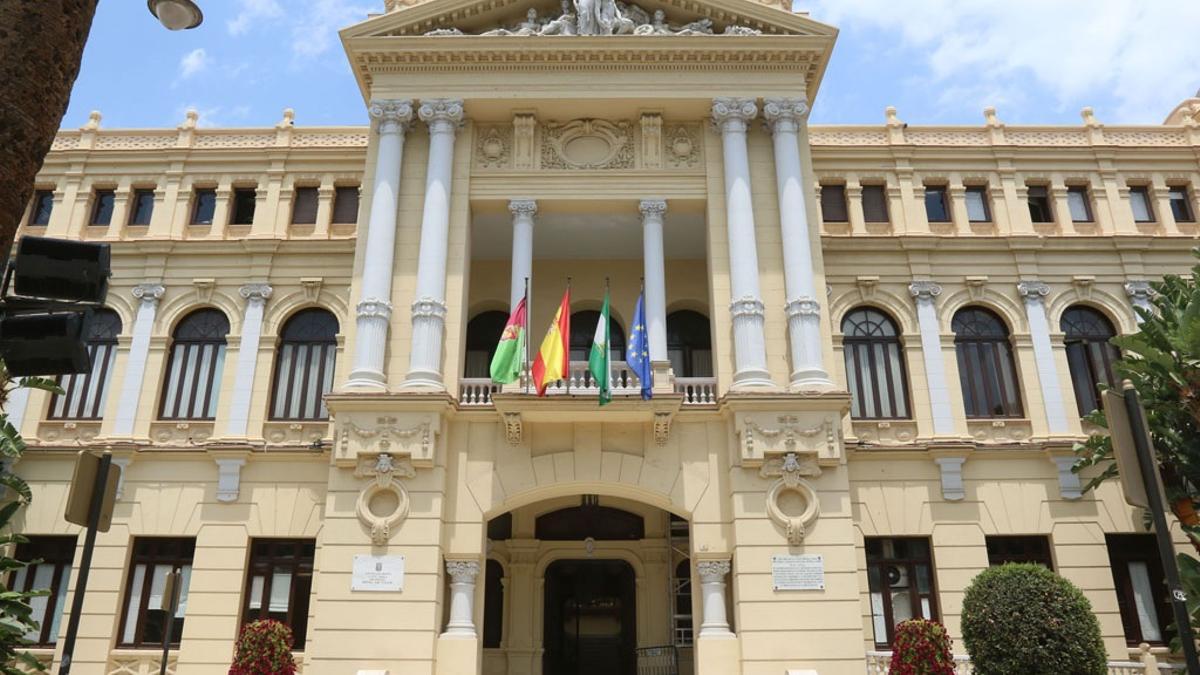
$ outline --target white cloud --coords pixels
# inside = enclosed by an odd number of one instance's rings
[[[1195,26],[1200,24],[1200,3],[1115,0],[1007,0],[1003,2],[974,0],[800,0],[814,18],[845,28],[857,22],[895,35],[901,45],[923,52],[931,80],[924,85],[952,93],[960,106],[966,99],[981,109],[984,105],[1028,101],[1032,88],[1050,92],[1057,107],[1115,101],[1116,110],[1097,109],[1101,121],[1157,123],[1181,100],[1191,95],[1200,84],[1200,61],[1195,52]]]
[[[255,22],[279,18],[284,15],[284,10],[277,0],[239,0],[239,10],[235,17],[226,23],[229,34],[233,36],[239,36],[246,33]]]
[[[207,51],[203,48],[197,48],[184,55],[179,64],[179,79],[187,79],[206,70],[210,63]]]
[[[337,30],[364,20],[368,13],[378,11],[378,1],[368,4],[348,4],[343,0],[310,0],[297,4],[295,11],[297,19],[292,29],[292,53],[298,59],[314,58],[322,55],[337,43]]]

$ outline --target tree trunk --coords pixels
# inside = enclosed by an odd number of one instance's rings
[[[6,260],[21,218],[34,189],[34,180],[52,143],[67,108],[72,88],[79,71],[83,50],[99,0],[0,0],[0,256],[0,260]]]

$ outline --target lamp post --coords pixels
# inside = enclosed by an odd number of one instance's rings
[[[148,9],[162,24],[166,28],[173,31],[191,29],[200,25],[203,20],[203,15],[200,9],[193,0],[148,0]]]

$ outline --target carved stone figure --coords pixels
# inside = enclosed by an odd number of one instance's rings
[[[703,18],[685,25],[674,34],[679,35],[696,35],[698,34],[709,35],[713,34],[712,23],[711,19]]]
[[[634,33],[638,35],[666,35],[672,32],[666,21],[664,10],[655,10],[653,17],[650,22],[639,26],[635,29]]]
[[[571,11],[573,8],[571,0],[562,0],[562,14],[557,19],[553,19],[544,25],[541,31],[540,35],[574,35],[578,34],[576,22],[576,15]]]

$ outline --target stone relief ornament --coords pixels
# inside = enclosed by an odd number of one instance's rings
[[[528,9],[523,19],[511,24],[490,29],[479,34],[486,36],[548,36],[571,35],[595,36],[630,35],[651,36],[674,35],[715,35],[711,19],[703,18],[682,24],[671,24],[663,10],[657,10],[652,14],[636,4],[629,4],[615,0],[562,0],[559,14],[555,17],[541,17],[535,8]],[[758,36],[762,31],[744,26],[728,25],[721,34],[732,36]],[[459,28],[438,28],[424,33],[428,36],[454,36],[465,35]]]
[[[613,122],[595,119],[581,119],[561,124],[548,122],[544,127],[541,153],[542,169],[622,169],[633,168],[635,161],[634,137],[630,121]]]
[[[407,491],[399,481],[400,478],[413,478],[416,472],[408,458],[397,458],[385,451],[374,455],[360,455],[355,470],[355,475],[360,478],[374,477],[375,480],[366,485],[360,493],[356,503],[356,515],[370,533],[372,544],[385,545],[400,524],[406,519],[411,504]]]
[[[665,153],[666,163],[669,168],[693,168],[699,164],[699,147],[694,130],[687,125],[675,125],[665,136]]]
[[[476,146],[477,165],[482,168],[503,168],[508,166],[510,157],[511,137],[511,127],[490,127],[485,129],[481,129]]]
[[[799,545],[803,541],[808,529],[819,515],[819,500],[814,489],[803,477],[818,477],[821,472],[815,452],[788,452],[781,456],[768,459],[759,470],[762,478],[779,477],[768,489],[766,503],[769,518],[784,529],[789,545]],[[784,500],[789,494],[795,497]]]

